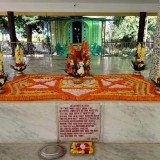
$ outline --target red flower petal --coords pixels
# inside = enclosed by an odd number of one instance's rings
[[[85,147],[89,147],[89,144],[88,143],[84,143]]]
[[[79,151],[83,150],[79,147],[76,149]]]
[[[89,154],[89,148],[85,148],[84,150],[85,154]]]
[[[160,81],[160,77],[159,78],[158,76],[157,81]]]
[[[81,143],[77,143],[76,146],[77,148],[80,147]]]

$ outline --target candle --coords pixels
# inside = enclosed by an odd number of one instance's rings
[[[3,70],[3,54],[0,50],[0,72],[4,71]]]

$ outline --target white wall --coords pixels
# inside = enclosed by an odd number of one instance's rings
[[[114,1],[109,3],[98,1],[95,3],[86,3],[82,2],[78,3],[70,3],[72,2],[66,3],[67,0],[65,2],[61,2],[62,0],[57,2],[41,0],[42,1],[30,1],[8,0],[4,1],[0,0],[0,11],[3,12],[9,11],[22,12],[74,12],[72,13],[81,12],[121,12],[157,12],[158,10],[158,3],[154,1],[150,0],[152,1],[150,3],[140,2],[142,3],[137,3],[133,1],[125,2],[118,1],[114,3]]]

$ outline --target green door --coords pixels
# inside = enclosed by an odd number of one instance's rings
[[[73,22],[69,22],[66,27],[66,32],[67,36],[66,34],[66,39],[68,43],[77,43],[78,41],[77,42],[75,37],[77,37],[78,40],[79,38],[79,42],[82,42],[83,40],[88,41],[89,35],[89,31],[88,26],[85,22],[79,21],[71,21]]]

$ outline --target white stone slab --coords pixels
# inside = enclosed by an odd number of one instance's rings
[[[0,102],[0,143],[24,143],[45,142],[56,142],[57,140],[57,120],[55,114],[56,116],[56,108],[53,102],[54,101],[29,101],[31,102],[25,101],[27,102]]]
[[[117,101],[107,101],[109,102],[105,103],[104,110],[104,117],[103,126],[102,124],[104,130],[102,140],[103,138],[103,142],[112,143],[160,143],[160,103],[158,102],[137,102]]]
[[[101,108],[101,120],[100,127],[101,125],[100,136],[100,141],[107,143],[160,143],[160,102],[137,102],[129,101],[131,102],[123,101],[64,101],[53,100],[49,101],[42,101],[10,102],[0,102],[0,143],[23,143],[58,142],[58,108],[62,106],[68,106],[71,104],[88,104],[94,107],[97,103],[97,109]],[[65,139],[59,139],[62,141]]]

